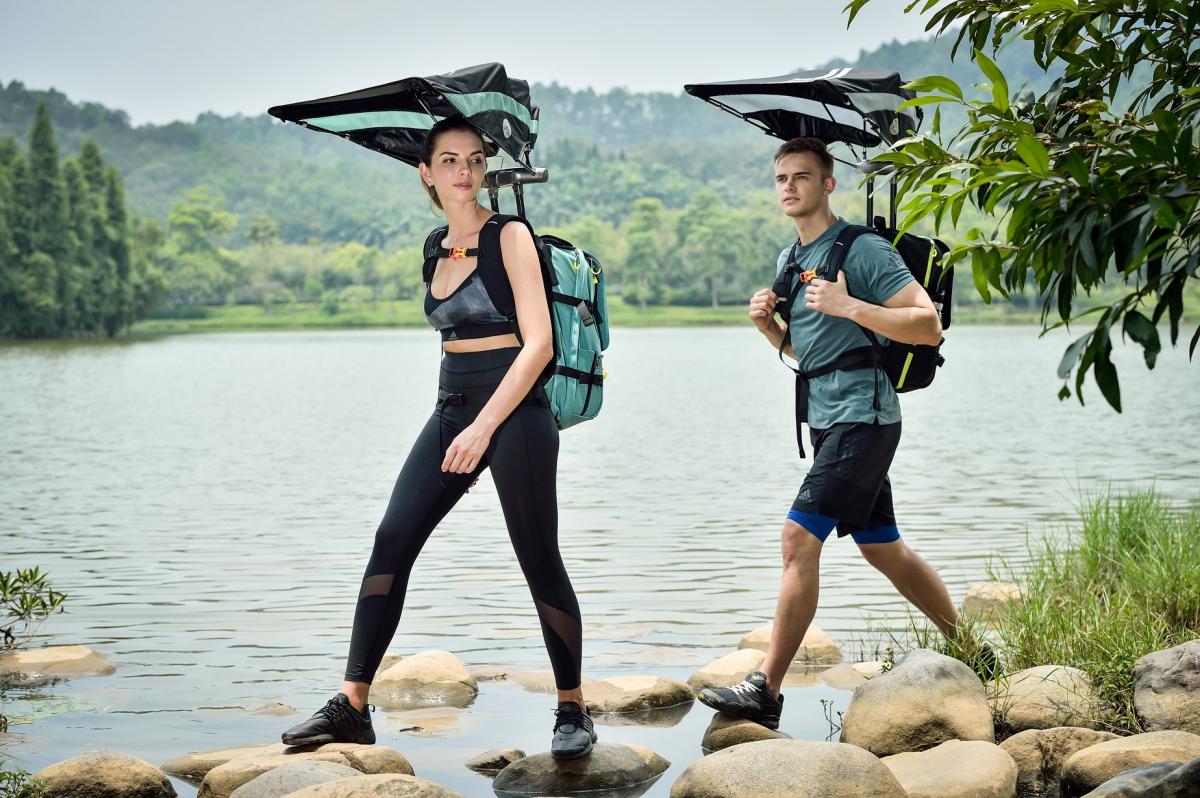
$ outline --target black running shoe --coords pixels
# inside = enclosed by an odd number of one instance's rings
[[[731,717],[748,719],[773,730],[778,729],[784,696],[774,697],[767,685],[766,675],[759,670],[748,674],[745,680],[727,688],[704,688],[697,697],[705,705]]]
[[[997,655],[995,651],[988,643],[984,642],[975,657],[975,668],[984,681],[994,680],[1000,673],[1000,663]]]
[[[282,733],[282,742],[286,745],[304,745],[336,742],[347,743],[374,744],[376,739],[372,726],[368,708],[360,712],[351,705],[346,695],[339,693],[331,699],[309,719],[289,729]]]
[[[551,749],[552,757],[559,759],[573,759],[585,756],[591,752],[593,745],[598,739],[590,715],[574,702],[563,702],[558,705]]]

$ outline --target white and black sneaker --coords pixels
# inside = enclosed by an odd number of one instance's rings
[[[776,699],[767,685],[766,675],[759,670],[746,675],[746,679],[728,688],[704,688],[698,695],[698,699],[705,705],[731,717],[748,719],[772,730],[778,729],[784,697],[782,693]]]
[[[591,716],[575,702],[563,702],[558,705],[551,749],[552,756],[557,759],[573,759],[585,756],[591,752],[593,745],[598,739]]]
[[[289,729],[282,733],[282,742],[286,745],[306,745],[336,742],[349,743],[373,744],[377,741],[372,726],[368,706],[361,711],[354,708],[345,694],[339,693],[331,699],[309,719]]]

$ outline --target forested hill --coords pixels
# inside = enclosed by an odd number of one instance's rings
[[[264,115],[223,117],[206,112],[190,123],[131,126],[126,113],[93,103],[75,103],[58,91],[32,91],[16,80],[0,86],[0,139],[11,134],[24,141],[39,101],[46,101],[63,155],[74,155],[90,136],[123,176],[132,211],[161,221],[186,189],[201,185],[224,197],[228,208],[245,221],[264,213],[277,221],[284,241],[360,241],[373,244],[408,243],[428,229],[433,218],[410,169],[339,139],[278,123]],[[552,183],[529,189],[530,217],[542,224],[564,224],[584,214],[615,224],[629,215],[631,197],[658,197],[668,209],[681,207],[703,186],[715,187],[730,205],[741,205],[767,184],[767,155],[777,142],[706,104],[684,94],[576,91],[554,84],[534,84],[531,94],[542,109],[542,135],[534,160],[552,169]],[[838,60],[816,68],[855,65],[896,69],[907,78],[933,73],[949,74],[966,87],[978,80],[977,68],[960,54],[957,64],[950,61],[951,39],[888,44],[862,53],[852,62]],[[999,58],[1012,86],[1045,86],[1046,78],[1034,71],[1027,46],[1008,48]],[[736,72],[698,70],[697,81],[754,77]],[[308,98],[301,85],[292,96],[277,98],[281,103]]]

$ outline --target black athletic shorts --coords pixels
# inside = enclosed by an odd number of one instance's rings
[[[887,475],[901,436],[901,422],[885,425],[870,423],[837,423],[826,429],[810,429],[810,440],[814,450],[813,463],[804,480],[792,508],[794,512],[818,515],[837,520],[838,537],[856,532],[896,526],[891,488]]]

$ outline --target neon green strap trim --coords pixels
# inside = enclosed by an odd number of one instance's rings
[[[914,353],[909,352],[906,357],[905,362],[898,380],[895,387],[899,389],[903,387],[907,373],[913,359]]]
[[[334,132],[344,132],[352,130],[375,128],[399,128],[429,130],[435,122],[427,114],[415,112],[387,111],[345,114],[307,119],[306,123]]]
[[[932,267],[936,250],[936,246],[931,240],[926,272],[923,284],[926,289],[928,289],[930,278],[931,280]]]

